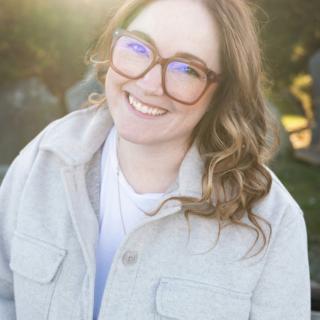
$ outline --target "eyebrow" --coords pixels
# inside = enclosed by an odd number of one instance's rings
[[[176,56],[189,59],[198,61],[199,62],[205,66],[207,66],[207,65],[204,60],[190,53],[186,52],[176,52],[175,56]],[[131,30],[129,31],[137,35],[152,45],[156,48],[157,48],[155,41],[146,33],[138,30]]]

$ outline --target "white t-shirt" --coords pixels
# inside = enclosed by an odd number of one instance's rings
[[[110,132],[103,146],[101,162],[101,179],[100,202],[100,219],[99,223],[100,229],[98,243],[96,250],[96,267],[95,290],[94,313],[94,319],[97,319],[106,282],[113,257],[118,246],[124,235],[121,219],[119,205],[117,170],[118,162],[116,150],[117,144],[117,132],[114,126]],[[128,183],[120,169],[119,176],[119,186],[121,206],[125,227],[127,233],[142,221],[149,218],[142,210],[149,211],[153,209],[158,202],[163,193],[146,193],[142,194],[136,193],[132,187]]]

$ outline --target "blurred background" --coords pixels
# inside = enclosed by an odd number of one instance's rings
[[[0,181],[19,150],[50,122],[80,107],[90,92],[102,90],[93,75],[84,63],[84,55],[108,18],[109,9],[116,4],[117,0],[2,0],[0,17]],[[272,81],[272,86],[266,94],[269,104],[281,123],[281,150],[270,165],[303,209],[308,230],[309,253],[312,281],[320,283],[320,91],[320,0],[253,0],[252,2],[259,20],[261,45],[267,74]]]

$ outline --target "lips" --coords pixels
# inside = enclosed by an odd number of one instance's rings
[[[126,95],[129,103],[134,109],[135,110],[142,114],[154,117],[158,117],[167,113],[169,111],[163,108],[152,104],[146,103],[130,93],[126,92]]]

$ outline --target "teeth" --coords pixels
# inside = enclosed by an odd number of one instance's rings
[[[130,95],[129,96],[129,103],[137,110],[145,114],[147,114],[157,116],[166,113],[166,111],[158,109],[153,107],[147,106],[141,103],[135,99]]]

